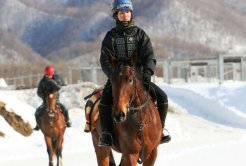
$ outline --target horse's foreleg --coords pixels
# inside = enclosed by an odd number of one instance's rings
[[[143,165],[144,166],[154,166],[155,160],[156,162],[157,154],[157,148],[155,148],[147,158],[144,162]]]
[[[63,162],[62,164],[62,156],[57,156],[57,166],[62,166]]]
[[[47,149],[49,160],[49,166],[53,166],[53,159],[54,153],[52,149],[52,147],[47,147]]]
[[[53,166],[53,161],[49,161],[49,166]]]
[[[138,158],[139,155],[137,154],[122,154],[122,156],[120,166],[137,166],[137,162]]]
[[[62,148],[63,142],[63,133],[62,136],[59,137],[57,141],[57,147],[56,151],[57,161],[57,166],[62,166],[62,150],[63,146]]]
[[[62,166],[62,154],[60,149],[57,149],[56,151],[57,165],[58,166]]]
[[[96,130],[94,130],[91,132],[92,134],[93,143],[96,154],[98,166],[109,166],[110,161],[110,157],[109,157],[111,149],[112,148],[106,147],[99,147],[98,144],[99,139],[99,135]]]
[[[49,166],[53,166],[53,160],[54,152],[52,146],[52,139],[48,137],[45,137],[46,147],[47,145],[47,151],[49,159]]]
[[[57,162],[57,166],[62,166],[62,151],[58,148],[56,151]]]
[[[96,154],[98,165],[99,166],[108,166],[110,165],[111,166],[112,164],[111,162],[111,165],[110,164],[110,160],[109,156],[110,148],[106,147],[97,147],[96,149],[95,147]]]

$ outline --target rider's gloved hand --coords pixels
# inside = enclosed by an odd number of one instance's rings
[[[48,79],[46,83],[46,86],[50,88],[50,90],[56,90],[56,91],[60,90],[61,86],[54,80],[52,79]]]
[[[143,73],[143,83],[147,90],[149,90],[149,87],[150,85],[152,72],[149,70],[145,70]]]

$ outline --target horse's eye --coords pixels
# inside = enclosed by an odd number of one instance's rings
[[[133,79],[131,78],[129,78],[128,81],[128,83],[132,83]]]

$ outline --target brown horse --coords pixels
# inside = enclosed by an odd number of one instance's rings
[[[45,111],[41,117],[41,130],[44,136],[47,148],[48,155],[49,159],[49,166],[53,166],[53,157],[56,156],[57,160],[57,166],[62,166],[62,151],[63,137],[65,132],[65,128],[66,128],[64,116],[61,109],[57,104],[56,106],[56,101],[57,91],[53,91],[48,93],[48,90],[46,94],[45,92],[45,98],[44,105],[46,106],[46,110]]]
[[[157,157],[157,149],[161,139],[162,131],[161,123],[157,108],[150,96],[143,86],[138,73],[134,67],[135,65],[135,56],[132,56],[132,58],[121,63],[121,65],[117,64],[114,58],[112,59],[112,67],[114,70],[110,77],[112,88],[114,101],[112,111],[113,123],[112,121],[113,146],[112,148],[116,151],[122,153],[120,166],[136,166],[137,162],[146,166],[153,166]],[[115,165],[110,147],[99,147],[98,144],[101,131],[99,119],[97,121],[96,129],[92,131],[92,138],[97,158],[98,166],[104,166]]]

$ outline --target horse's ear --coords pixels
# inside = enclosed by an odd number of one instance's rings
[[[115,68],[116,62],[116,58],[114,54],[112,53],[110,53],[109,56],[109,61],[112,68]]]
[[[137,58],[136,49],[132,54],[130,60],[129,58],[129,62],[130,66],[134,66],[136,63]]]

